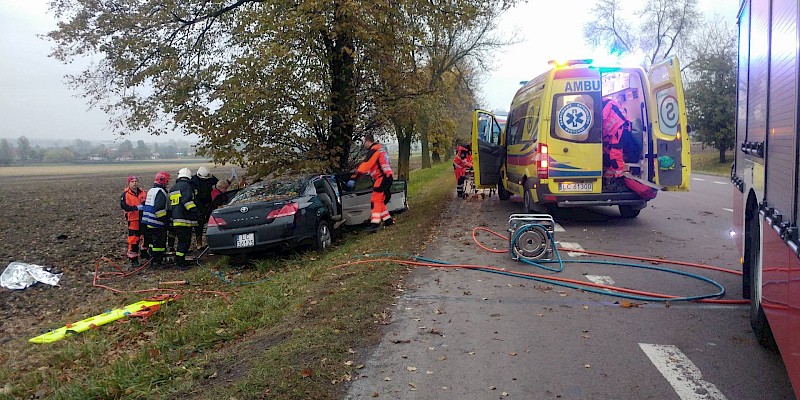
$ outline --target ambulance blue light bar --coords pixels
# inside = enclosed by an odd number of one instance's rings
[[[554,65],[558,67],[569,66],[584,64],[592,64],[593,59],[575,59],[571,60],[549,60],[548,63],[550,65]]]

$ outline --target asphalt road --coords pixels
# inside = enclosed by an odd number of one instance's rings
[[[440,268],[417,268],[407,280],[381,344],[367,357],[367,362],[355,377],[346,398],[439,399],[789,399],[795,398],[779,355],[759,347],[750,330],[747,306],[675,302],[669,304],[619,299],[509,276],[471,270]],[[735,244],[728,234],[731,224],[731,184],[724,178],[694,175],[690,193],[661,192],[636,219],[622,219],[616,208],[560,209],[553,216],[562,228],[555,235],[561,246],[579,246],[589,250],[699,263],[740,270]],[[685,296],[713,293],[716,289],[707,283],[671,274],[628,267],[568,264],[557,274],[511,260],[508,254],[494,254],[482,250],[472,242],[471,231],[474,226],[485,226],[505,235],[509,214],[522,212],[520,198],[503,201],[494,196],[453,200],[446,219],[424,256],[453,263],[484,265],[587,281],[613,282],[622,287]],[[741,299],[740,276],[688,267],[671,267],[711,278],[726,287],[725,299]],[[481,233],[482,243],[502,249],[507,243]],[[580,260],[608,258],[564,254],[565,259]]]

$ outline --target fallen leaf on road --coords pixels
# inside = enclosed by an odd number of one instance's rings
[[[620,302],[620,307],[625,308],[633,308],[638,307],[642,305],[642,303],[638,303],[625,301],[624,300]]]
[[[489,390],[496,390],[496,386],[489,386]]]
[[[446,360],[446,356],[442,356],[437,360],[442,361]]]
[[[518,354],[515,352],[514,352],[507,353],[511,356],[515,356]]]
[[[313,374],[311,369],[306,368],[301,371],[301,377],[303,378],[307,378],[312,376]]]
[[[349,361],[349,360],[344,363],[344,364],[348,366],[349,366],[353,365],[353,361]]]
[[[384,381],[390,381],[393,379],[390,377],[386,377],[385,376]]]
[[[417,368],[412,366],[408,366],[410,367],[406,367],[407,371],[412,372],[417,370]]]
[[[392,340],[392,343],[397,344],[399,344],[410,343],[410,339],[406,339],[404,340]]]
[[[592,366],[589,364],[584,364],[585,369],[586,368],[590,368]]]
[[[540,317],[542,317],[545,315],[542,313],[537,313],[536,315]]]
[[[505,392],[503,392],[502,391],[501,396],[509,396],[509,393]]]

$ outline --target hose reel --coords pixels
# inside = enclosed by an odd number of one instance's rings
[[[554,252],[554,237],[555,223],[551,215],[545,214],[512,214],[509,218],[508,222],[509,240],[509,252],[513,260],[552,260]]]

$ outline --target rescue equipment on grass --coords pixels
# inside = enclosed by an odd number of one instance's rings
[[[71,335],[83,332],[90,329],[95,329],[100,326],[117,320],[126,317],[140,317],[144,318],[148,317],[158,310],[159,310],[161,305],[177,299],[177,295],[162,294],[157,296],[122,307],[107,311],[101,314],[73,323],[69,323],[64,326],[33,338],[29,339],[29,343],[52,343]]]

